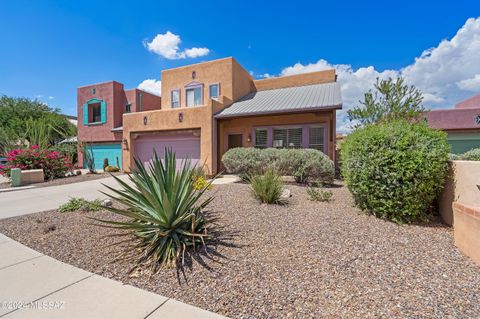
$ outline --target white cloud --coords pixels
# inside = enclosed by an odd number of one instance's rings
[[[176,59],[195,58],[207,55],[211,52],[209,49],[205,47],[198,48],[196,47],[186,49],[182,51],[179,47],[181,40],[180,36],[167,31],[165,34],[157,34],[152,41],[148,42],[146,39],[143,43],[146,48],[150,51],[167,59],[171,59],[172,60]]]
[[[407,83],[415,86],[422,90],[424,97],[424,105],[429,108],[451,107],[460,100],[467,98],[474,92],[480,91],[480,18],[470,18],[465,23],[450,40],[442,40],[437,47],[426,50],[411,64],[399,70],[386,70],[380,71],[371,66],[354,69],[349,64],[330,64],[327,60],[321,59],[314,63],[307,64],[297,63],[292,66],[286,67],[281,71],[280,75],[288,75],[325,70],[335,68],[338,76],[338,81],[341,85],[344,105],[343,110],[338,113],[338,131],[347,131],[346,110],[358,105],[358,101],[362,99],[364,93],[373,87],[377,77],[384,79],[391,77],[395,78],[399,76],[404,77]]]
[[[48,96],[48,99],[51,100],[55,99],[55,97],[53,96]]]
[[[137,86],[137,88],[145,91],[158,96],[161,96],[161,81],[159,80],[151,79],[147,79],[143,81]]]
[[[467,79],[462,80],[458,82],[457,83],[460,89],[465,90],[476,92],[476,91],[480,91],[480,74],[476,74],[474,77]]]
[[[184,50],[184,55],[185,53],[186,57],[193,58],[204,56],[209,54],[210,50],[207,48],[198,48],[194,47],[194,48]]]

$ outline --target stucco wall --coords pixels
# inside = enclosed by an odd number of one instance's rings
[[[226,58],[224,59],[216,60],[162,71],[161,75],[162,81],[162,108],[164,109],[171,108],[171,91],[179,89],[180,91],[180,108],[186,108],[185,89],[185,85],[186,85],[193,81],[198,82],[203,84],[203,105],[207,105],[209,98],[209,85],[211,84],[220,83],[220,94],[231,100],[233,96],[232,71],[233,58]],[[192,78],[192,71],[196,74],[195,79]]]
[[[102,83],[81,87],[77,89],[77,99],[78,131],[78,140],[84,142],[98,142],[115,141],[117,137],[115,135],[111,130],[114,128],[116,105],[119,102],[124,101],[121,95],[123,88],[123,84],[113,81],[110,82]],[[96,98],[105,101],[107,110],[106,123],[91,125],[84,125],[83,116],[83,105],[92,98]],[[95,87],[95,95],[91,90]]]
[[[254,81],[254,85],[257,91],[265,90],[288,87],[301,86],[312,84],[316,84],[332,82],[336,82],[336,78],[335,69],[328,70],[295,75],[279,77],[263,79]]]
[[[455,202],[453,206],[455,223],[454,228],[454,236],[455,244],[460,250],[463,253],[472,259],[476,264],[480,266],[480,207],[469,206],[459,202]]]
[[[126,99],[125,104],[130,102],[131,106],[131,112],[148,111],[161,109],[161,97],[147,92],[142,90],[136,89],[125,90],[125,95]],[[138,94],[142,92],[142,110],[139,110],[138,99]]]
[[[123,138],[127,140],[127,145],[123,145],[123,167],[125,171],[131,170],[133,166],[133,157],[135,153],[134,146],[134,141],[135,137],[142,133],[149,132],[173,130],[177,130],[200,129],[201,133],[200,140],[200,156],[202,164],[205,163],[207,172],[212,174],[214,165],[214,160],[212,141],[212,104],[205,106],[201,106],[177,109],[165,109],[154,111],[125,114],[123,125]],[[179,120],[179,114],[182,114],[182,121]],[[144,124],[144,116],[146,119],[146,124]]]
[[[285,125],[306,124],[325,124],[326,126],[325,134],[327,134],[328,146],[328,156],[334,160],[334,138],[335,134],[332,134],[331,126],[334,125],[335,114],[335,110],[327,110],[329,111],[317,112],[313,112],[293,114],[247,117],[231,119],[223,119],[218,121],[219,157],[220,162],[222,155],[228,150],[228,134],[243,134],[243,147],[251,147],[254,145],[253,136],[253,131],[254,127],[259,126]]]
[[[449,176],[446,181],[444,188],[438,202],[440,214],[445,223],[449,225],[454,225],[454,218],[452,206],[453,202],[457,201],[472,206],[480,206],[480,192],[476,185],[480,185],[480,161],[452,161],[449,165]]]

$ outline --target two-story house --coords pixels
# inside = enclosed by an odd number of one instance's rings
[[[85,147],[87,151],[92,153],[95,163],[95,169],[102,169],[105,158],[108,159],[109,165],[118,165],[122,168],[122,131],[123,115],[127,113],[154,110],[159,110],[161,107],[161,97],[136,89],[124,90],[123,84],[115,81],[111,81],[80,87],[77,89],[78,121],[78,141]],[[85,167],[82,151],[78,153],[79,167]]]
[[[333,159],[335,155],[336,117],[336,110],[342,107],[340,86],[336,81],[335,70],[329,70],[304,74],[256,80],[234,59],[232,57],[161,71],[162,89],[162,108],[158,110],[143,110],[139,112],[124,113],[123,118],[123,138],[122,142],[123,168],[127,172],[134,167],[134,157],[146,162],[150,161],[154,149],[161,157],[166,147],[172,148],[179,159],[190,158],[194,162],[205,165],[206,170],[210,173],[217,173],[221,168],[221,156],[229,149],[236,147],[314,148],[322,151]]]

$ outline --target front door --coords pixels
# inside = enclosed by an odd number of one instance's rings
[[[228,137],[228,149],[236,148],[239,147],[243,147],[243,135],[241,134],[229,134]]]

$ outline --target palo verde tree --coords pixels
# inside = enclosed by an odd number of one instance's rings
[[[66,137],[76,135],[76,127],[70,123],[66,117],[60,113],[59,109],[52,109],[47,105],[39,101],[26,98],[17,98],[5,96],[0,96],[0,155],[7,152],[13,148],[22,147],[27,142],[31,144],[36,144],[45,148]]]
[[[413,86],[406,85],[404,79],[400,77],[395,80],[390,78],[387,80],[380,80],[378,77],[374,86],[375,90],[370,90],[364,94],[364,100],[360,102],[363,106],[357,106],[348,111],[349,120],[353,123],[355,127],[361,127],[371,124],[388,122],[394,120],[405,120],[409,122],[416,122],[421,118],[422,114],[425,110],[422,104],[423,97],[421,91]]]

